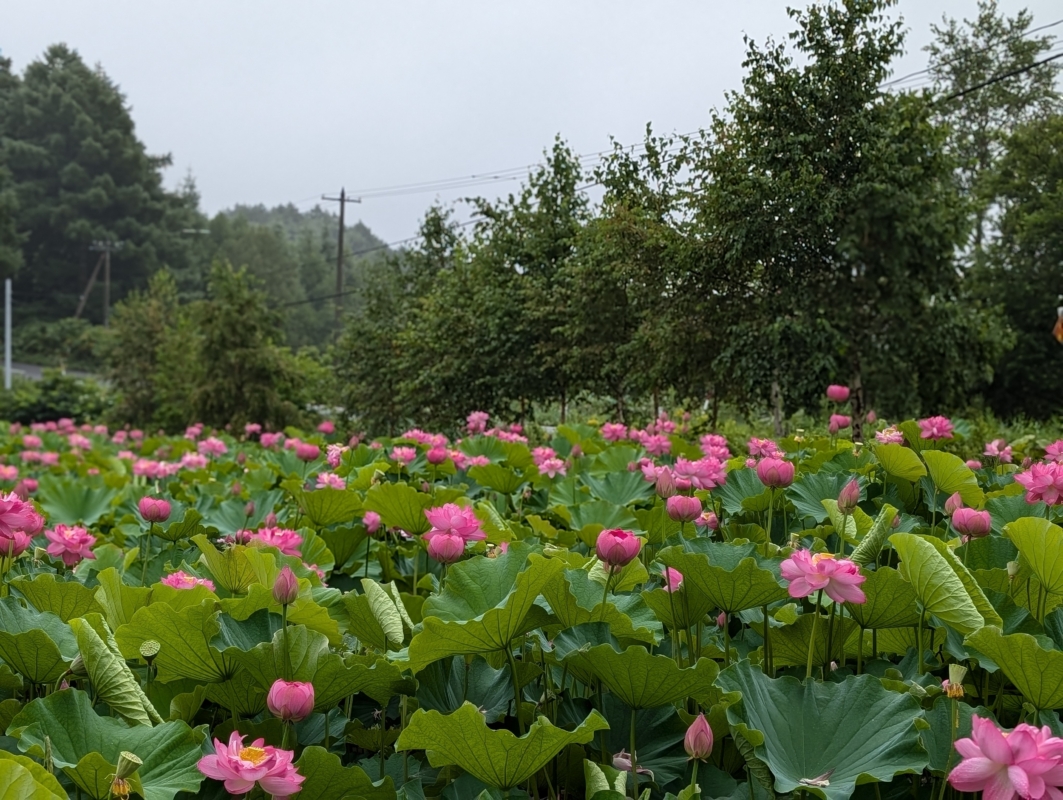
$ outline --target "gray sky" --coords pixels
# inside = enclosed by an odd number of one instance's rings
[[[558,132],[581,154],[607,149],[610,135],[625,143],[638,142],[648,121],[660,132],[690,132],[707,123],[710,109],[724,105],[724,92],[740,87],[744,34],[761,42],[768,34],[783,38],[790,29],[785,0],[535,0],[463,0],[459,2],[334,0],[197,0],[138,2],[126,0],[4,0],[0,47],[20,71],[52,42],[67,42],[91,63],[100,62],[128,97],[139,135],[152,153],[172,153],[175,162],[166,179],[173,186],[191,169],[210,214],[235,203],[295,203],[306,210],[322,192],[350,191],[490,172],[534,163]],[[518,186],[516,182],[480,188],[373,199],[348,210],[388,242],[411,236],[428,203],[478,193],[491,196]],[[976,0],[901,0],[895,9],[909,26],[908,53],[897,65],[897,75],[923,68],[930,24],[943,16],[973,16]],[[1029,7],[1038,26],[1063,17],[1059,0],[1000,0],[1007,14]]]

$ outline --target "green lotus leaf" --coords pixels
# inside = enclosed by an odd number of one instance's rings
[[[943,493],[946,497],[958,492],[966,505],[973,508],[979,508],[985,503],[985,496],[977,481],[977,477],[964,461],[954,454],[938,450],[925,450],[922,455],[927,465],[930,478],[939,493]]]
[[[495,669],[480,657],[475,657],[470,661],[457,656],[447,661],[437,661],[422,670],[417,677],[417,695],[418,707],[447,714],[457,710],[466,700],[483,711],[489,724],[500,722],[506,715],[513,702],[512,680],[509,668]]]
[[[395,600],[381,585],[369,579],[362,579],[362,585],[371,613],[384,635],[386,644],[401,645],[404,637],[403,621]]]
[[[590,500],[568,508],[571,528],[579,532],[581,538],[589,547],[593,547],[602,529],[619,529],[633,530],[638,528],[638,521],[631,511],[625,507],[603,500]]]
[[[197,793],[204,777],[195,766],[202,755],[201,746],[205,734],[180,721],[168,722],[152,727],[141,725],[130,727],[116,717],[101,717],[94,711],[88,693],[67,689],[30,702],[14,719],[8,729],[8,735],[17,737],[20,750],[41,759],[49,745],[55,765],[66,770],[76,770],[86,756],[95,753],[110,765],[116,765],[120,751],[131,751],[144,762],[137,772],[142,785],[144,800],[171,800],[179,791]]]
[[[684,577],[684,585],[708,598],[712,605],[730,613],[763,606],[788,597],[788,592],[774,572],[761,566],[756,557],[754,544],[738,545],[699,540],[684,545],[674,546],[661,551],[658,558],[664,564],[680,571]]]
[[[891,476],[911,482],[915,482],[927,474],[927,470],[915,451],[900,444],[876,445],[873,449],[876,457],[885,472]]]
[[[660,624],[638,595],[620,595],[611,593],[605,603],[605,615],[604,620],[602,604],[605,586],[592,579],[585,569],[567,569],[561,575],[561,579],[547,583],[542,593],[563,628],[569,628],[586,623],[604,622],[618,639],[633,639],[653,645],[661,631]]]
[[[631,708],[650,708],[666,705],[690,697],[700,700],[711,699],[712,683],[719,671],[716,661],[705,658],[699,659],[693,667],[682,669],[668,656],[651,654],[642,646],[630,646],[619,652],[609,643],[574,651],[568,658],[577,663],[583,671],[595,674],[607,688]]]
[[[285,661],[289,660],[291,667],[290,680],[310,682],[317,671],[319,664],[329,651],[327,638],[300,625],[289,625],[287,631],[287,651],[284,631],[278,630],[269,641],[260,643],[245,651],[235,647],[228,647],[221,651],[224,656],[248,671],[262,687],[268,689],[279,678],[284,676],[286,669]],[[212,646],[219,649],[222,642],[219,637],[211,641]]]
[[[806,665],[814,618],[812,614],[806,613],[799,616],[794,624],[772,629],[771,636],[771,646],[774,665]],[[816,637],[813,646],[813,665],[819,666],[835,660],[839,663],[844,662],[846,641],[858,630],[858,626],[851,619],[835,616],[833,636],[830,634],[828,619],[822,616],[816,626]],[[830,642],[830,653],[828,658],[828,638]]]
[[[181,520],[171,522],[167,527],[156,525],[153,530],[153,535],[168,542],[174,543],[181,540],[192,539],[193,536],[206,534],[206,528],[202,525],[203,515],[197,510],[193,508],[187,508]]]
[[[581,474],[581,479],[596,499],[620,506],[626,506],[632,503],[645,500],[652,496],[654,492],[653,484],[647,482],[640,471],[629,472],[625,470],[607,473],[599,477],[589,474]]]
[[[897,774],[921,772],[928,762],[928,755],[920,741],[917,723],[923,717],[919,704],[911,695],[889,691],[872,675],[850,676],[840,683],[803,681],[788,676],[772,680],[745,660],[722,671],[716,682],[725,691],[741,692],[741,700],[727,708],[728,722],[754,746],[755,755],[767,764],[775,778],[776,792],[802,791],[829,800],[847,800],[860,782],[891,781]],[[829,772],[829,785],[809,785]]]
[[[1034,636],[1022,633],[1004,635],[998,627],[985,627],[965,637],[964,642],[995,661],[1008,679],[1034,707],[1040,710],[1054,709],[1063,706],[1063,652],[1045,649]]]
[[[112,800],[111,786],[115,773],[115,764],[110,764],[99,752],[93,752],[82,757],[74,767],[64,767],[63,771],[81,791],[85,792],[93,800]],[[131,789],[143,797],[145,791],[140,780],[139,771],[128,779]]]
[[[920,732],[921,739],[929,755],[929,767],[932,772],[944,775],[947,763],[950,769],[959,763],[960,757],[954,748],[951,731],[953,715],[952,702],[948,697],[941,695],[936,698],[932,707],[924,712],[929,728]],[[975,708],[963,701],[956,704],[959,717],[959,725],[954,739],[969,737],[972,731],[972,718],[975,714]]]
[[[693,586],[681,586],[678,591],[671,593],[662,588],[642,592],[641,596],[659,620],[671,629],[688,629],[703,619],[715,606],[710,598]],[[618,630],[615,635],[623,636]]]
[[[487,785],[502,789],[510,789],[526,781],[569,744],[581,744],[589,742],[597,731],[605,729],[609,726],[595,710],[573,732],[552,725],[546,717],[539,717],[521,738],[506,730],[491,730],[482,715],[471,703],[465,703],[449,716],[433,711],[416,710],[396,744],[396,750],[426,750],[429,762],[435,767],[457,765]]]
[[[365,550],[364,545],[369,536],[364,527],[360,526],[323,529],[319,533],[319,537],[327,546],[334,556],[334,569],[341,570],[348,566],[356,554]]]
[[[584,759],[584,775],[586,787],[586,797],[592,800],[601,797],[610,798],[614,797],[624,800],[627,796],[628,773],[606,765],[601,765],[586,759]]]
[[[822,505],[826,510],[835,534],[844,531],[844,539],[851,544],[857,544],[872,528],[874,521],[858,507],[849,515],[841,514],[836,498],[822,500]]]
[[[902,566],[920,601],[925,609],[961,633],[970,633],[982,627],[985,623],[974,602],[964,587],[963,582],[942,554],[925,538],[913,534],[900,533],[891,535],[890,541],[902,558]]]
[[[302,492],[296,499],[301,509],[316,527],[325,527],[341,523],[349,524],[353,522],[362,507],[361,499],[356,492],[332,488],[322,488],[308,492]]]
[[[147,606],[150,602],[153,589],[146,587],[135,587],[125,584],[120,573],[114,568],[107,568],[99,573],[97,577],[99,584],[95,593],[96,602],[103,610],[104,616],[112,630],[116,630],[120,626],[129,622],[136,611]]]
[[[223,681],[235,673],[236,663],[210,646],[210,642],[219,632],[217,613],[210,602],[178,611],[164,604],[154,604],[136,611],[131,621],[115,630],[115,638],[124,657],[128,659],[138,659],[140,646],[144,641],[153,640],[160,644],[160,650],[154,661],[159,680],[165,682],[183,678],[189,678],[207,683]]]
[[[654,546],[658,546],[680,531],[683,524],[668,517],[666,505],[660,504],[650,509],[636,509],[634,513],[638,521],[639,529],[645,532],[647,543]]]
[[[58,581],[54,575],[46,573],[38,575],[32,579],[21,577],[11,581],[10,586],[25,598],[30,605],[39,611],[55,614],[64,622],[89,613],[102,611],[96,600],[94,590],[88,588],[78,581]]]
[[[60,523],[69,525],[80,524],[91,526],[111,510],[112,502],[118,495],[117,491],[106,486],[100,477],[67,478],[44,474],[39,480],[39,486],[36,497],[47,517],[50,524]]]
[[[367,492],[363,508],[378,512],[384,525],[389,528],[399,528],[412,535],[418,535],[427,532],[431,526],[423,512],[432,506],[432,497],[404,483],[382,483],[372,486]]]
[[[1007,536],[1014,544],[1040,582],[1050,593],[1058,595],[1063,594],[1063,529],[1043,518],[1026,517],[1007,524],[1004,529]]]
[[[329,610],[315,602],[307,581],[300,579],[301,592],[298,598],[288,609],[288,620],[290,624],[299,624],[324,634],[332,645],[338,645],[341,641],[338,622],[329,614]],[[239,621],[249,618],[256,613],[269,610],[279,617],[282,606],[273,599],[271,587],[257,582],[249,587],[247,595],[243,597],[222,599],[219,604],[228,615]]]
[[[851,554],[850,559],[861,566],[865,566],[875,561],[884,545],[891,530],[892,523],[898,510],[889,504],[884,504],[870,529]]]
[[[388,647],[388,638],[387,634],[374,614],[367,594],[357,594],[352,591],[343,596],[343,603],[348,616],[347,625],[347,630],[359,640],[362,644],[380,651],[386,651]]]
[[[754,470],[743,468],[728,472],[726,484],[713,491],[714,495],[722,501],[724,511],[729,515],[737,515],[746,511],[763,512],[767,510],[771,500],[770,490],[761,483]]]
[[[868,600],[862,604],[846,604],[845,608],[852,618],[862,627],[872,629],[911,627],[918,625],[919,617],[918,599],[912,584],[904,579],[896,569],[880,567],[873,572],[863,571],[867,579],[861,586]]]
[[[42,766],[30,758],[0,750],[0,785],[1,789],[0,800],[67,800],[68,796],[56,778]]]
[[[246,555],[249,548],[244,545],[234,545],[220,552],[204,535],[200,534],[192,537],[192,540],[200,550],[202,562],[217,585],[234,595],[244,594],[252,584],[256,582],[256,574]]]
[[[0,658],[29,681],[37,684],[54,682],[66,672],[69,665],[77,655],[77,642],[69,626],[53,614],[23,607],[17,598],[7,597],[0,600]]]
[[[959,578],[982,618],[985,625],[992,625],[1001,627],[1003,623],[997,611],[989,601],[975,578],[954,552],[944,541],[932,536],[922,536],[921,538],[935,548]]]
[[[77,638],[80,653],[97,697],[107,703],[114,713],[132,725],[150,725],[164,722],[142,689],[139,682],[130,669],[101,618],[97,614],[96,619],[103,629],[108,641],[103,640],[87,619],[80,618],[72,620],[70,625]]]
[[[299,800],[345,800],[349,798],[363,798],[367,800],[394,800],[396,793],[391,776],[385,776],[382,780],[375,782],[358,766],[344,767],[337,756],[318,746],[312,746],[304,749],[299,759],[295,763],[299,773],[305,777],[298,796]]]
[[[225,708],[234,714],[246,718],[254,717],[265,710],[267,690],[260,685],[256,679],[245,670],[241,670],[224,682],[208,684],[205,688],[205,695],[207,699]]]
[[[817,472],[803,474],[789,487],[785,490],[785,496],[794,506],[800,518],[809,518],[818,524],[825,522],[828,516],[826,507],[821,504],[823,500],[836,500],[841,490],[847,481],[847,476],[838,473]]]
[[[468,475],[481,485],[503,494],[512,494],[531,477],[499,464],[491,464],[471,467],[468,471]]]
[[[416,672],[433,661],[459,654],[487,653],[507,648],[514,638],[550,622],[550,615],[535,602],[546,586],[563,572],[564,566],[560,561],[533,554],[528,555],[525,548],[511,547],[509,553],[494,559],[474,559],[454,565],[448,574],[446,587],[443,592],[427,599],[423,607],[423,629],[413,637],[408,650],[411,669]]]

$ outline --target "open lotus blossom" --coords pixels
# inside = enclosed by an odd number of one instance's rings
[[[628,432],[627,427],[620,423],[606,423],[601,426],[600,433],[605,440],[611,442],[616,442],[627,438]]]
[[[272,714],[281,720],[297,722],[303,720],[313,712],[315,696],[314,688],[312,683],[278,679],[273,683],[267,696],[267,707]]]
[[[276,547],[282,554],[296,557],[300,556],[300,550],[304,538],[297,532],[293,530],[274,527],[264,527],[256,531],[251,532],[250,537],[251,542],[258,542],[265,545]]]
[[[486,540],[486,534],[483,530],[480,522],[472,508],[460,506],[452,503],[448,503],[442,506],[425,510],[425,515],[432,527],[422,538],[429,540],[441,534],[453,534],[461,538],[465,542]]]
[[[415,448],[406,446],[399,446],[392,448],[391,459],[404,467],[409,465],[417,456],[417,452]]]
[[[989,535],[992,525],[991,514],[987,511],[979,511],[969,508],[958,508],[952,515],[951,522],[952,526],[960,535],[965,542],[973,538],[981,538]]]
[[[643,436],[641,443],[647,452],[655,456],[662,456],[670,453],[672,445],[671,439],[667,435],[661,434]]]
[[[29,547],[32,541],[31,537],[23,531],[18,531],[6,532],[0,531],[0,557],[7,558],[16,558],[26,551]]]
[[[275,447],[283,442],[285,438],[284,433],[271,433],[267,432],[261,434],[259,440],[262,447],[267,449]]]
[[[18,467],[13,465],[0,465],[0,480],[9,481],[14,481],[18,479]]]
[[[43,519],[36,511],[33,505],[11,491],[10,493],[0,493],[0,536],[9,535],[15,531],[22,531],[34,536],[43,528]]]
[[[782,577],[789,582],[788,591],[791,597],[804,598],[822,589],[834,602],[863,604],[867,597],[859,587],[866,579],[854,562],[846,559],[839,559],[829,553],[818,553],[814,554],[807,550],[798,550],[780,564],[780,570]]]
[[[262,791],[273,796],[274,800],[286,800],[289,796],[298,792],[305,779],[293,764],[294,752],[266,745],[263,738],[255,739],[250,746],[244,746],[244,737],[237,731],[232,731],[227,745],[218,740],[214,740],[215,754],[205,756],[198,761],[197,768],[207,777],[224,782],[225,789],[232,795],[242,795],[251,791],[257,783]]]
[[[795,467],[793,463],[780,458],[768,457],[756,462],[756,473],[761,482],[766,486],[772,488],[784,488],[789,486],[793,483],[795,475]]]
[[[555,458],[557,454],[552,447],[542,446],[532,450],[532,457],[535,464],[539,466],[546,460]]]
[[[875,433],[876,441],[880,444],[903,444],[904,440],[904,435],[895,426],[891,426]]]
[[[748,441],[748,449],[751,456],[756,457],[772,457],[779,449],[775,441],[768,439],[764,439],[753,437]]]
[[[215,437],[210,437],[201,441],[197,445],[197,450],[202,455],[213,457],[222,455],[226,453],[228,448],[223,441]]]
[[[326,460],[330,467],[334,470],[339,467],[344,453],[349,451],[349,447],[337,444],[329,444],[326,449]]]
[[[951,421],[947,418],[943,416],[934,416],[917,421],[921,431],[921,438],[931,440],[940,440],[953,438],[954,427]]]
[[[197,577],[183,571],[177,571],[161,578],[160,583],[175,589],[182,590],[189,590],[199,586],[205,586],[210,592],[215,592],[215,585],[211,580]]]
[[[567,467],[565,461],[559,458],[549,458],[538,465],[540,473],[546,475],[552,479],[559,475],[563,477],[566,475]]]
[[[641,540],[631,531],[619,529],[606,529],[600,532],[596,542],[596,554],[600,561],[614,569],[625,566],[636,558],[641,548]]]
[[[950,773],[948,781],[959,792],[982,792],[984,800],[1011,800],[1017,796],[1034,800],[1045,797],[1057,800],[1061,795],[1059,788],[1063,783],[1063,739],[1052,736],[1048,726],[1038,728],[1021,722],[1011,733],[1002,732],[992,721],[976,715],[972,719],[972,736],[956,740],[955,747],[963,759]]]
[[[983,455],[987,457],[997,458],[1002,463],[1012,463],[1013,457],[1012,447],[1006,443],[1005,439],[996,439],[986,444]]]
[[[718,529],[719,525],[719,521],[715,512],[711,510],[705,510],[698,518],[694,520],[695,526],[708,529],[714,531]]]
[[[714,489],[724,484],[726,480],[726,465],[716,458],[711,456],[706,456],[700,459],[692,461],[682,457],[677,458],[673,471],[676,478],[678,488],[680,480],[689,481],[689,486],[683,487],[707,490]]]
[[[1015,480],[1023,486],[1026,490],[1025,498],[1027,503],[1043,502],[1050,506],[1063,504],[1063,462],[1055,463],[1037,463],[1031,464],[1028,470],[1015,475]]]
[[[344,479],[338,475],[332,472],[322,472],[317,475],[316,480],[316,484],[317,488],[329,488],[342,490],[346,488],[346,484]]]
[[[849,387],[842,385],[829,385],[826,391],[826,395],[829,400],[836,403],[845,403],[849,398],[851,393]]]
[[[472,435],[485,433],[490,416],[487,412],[481,411],[473,411],[467,417],[467,431]]]
[[[96,559],[90,548],[96,544],[96,537],[82,527],[57,524],[53,530],[46,531],[45,535],[49,542],[47,552],[50,556],[60,558],[67,567],[73,567],[84,559]]]
[[[1045,461],[1053,463],[1063,463],[1063,438],[1049,445],[1045,449]]]
[[[376,511],[366,511],[363,517],[363,523],[366,529],[369,534],[375,534],[380,529],[381,523],[381,517]]]

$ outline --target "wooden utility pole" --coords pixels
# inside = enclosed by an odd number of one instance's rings
[[[88,249],[95,251],[101,251],[101,255],[88,282],[84,293],[81,297],[75,314],[75,318],[79,317],[83,310],[90,292],[93,287],[101,265],[104,267],[104,312],[103,316],[104,326],[108,326],[110,307],[111,268],[111,253],[122,248],[123,241],[101,240],[93,243]]]
[[[341,191],[338,197],[330,197],[322,194],[322,200],[339,203],[339,225],[336,282],[335,309],[337,329],[342,323],[343,298],[342,300],[345,256],[344,247],[345,219],[345,207],[347,203],[361,203],[361,198],[348,198],[345,193],[345,189],[341,187]]]

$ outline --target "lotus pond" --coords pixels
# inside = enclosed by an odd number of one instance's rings
[[[619,424],[560,426],[543,442],[528,442],[517,426],[488,428],[486,414],[473,414],[460,440],[414,430],[395,440],[359,442],[331,431],[271,433],[252,425],[238,436],[193,427],[177,438],[59,423],[12,429],[0,442],[0,799],[293,797],[303,800],[527,797],[605,800],[628,798],[945,798],[984,790],[992,800],[1063,795],[1063,530],[1063,442],[972,442],[962,422],[936,419],[864,427],[865,444],[846,438],[852,420],[836,414],[823,429],[775,441],[691,435],[664,418],[639,431]]]

